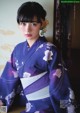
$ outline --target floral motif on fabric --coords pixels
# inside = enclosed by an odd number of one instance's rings
[[[52,60],[53,52],[49,50],[46,50],[45,53],[45,57],[44,55],[43,60],[47,61]]]
[[[26,112],[29,112],[32,106],[32,105],[29,101],[26,105]]]
[[[31,73],[25,72],[23,74],[24,79],[25,78],[27,78],[31,76]]]
[[[53,76],[57,76],[59,79],[61,76],[61,72],[62,74],[61,69],[56,69],[55,73],[53,73]]]

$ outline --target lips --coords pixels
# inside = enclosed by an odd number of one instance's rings
[[[32,34],[25,34],[25,37],[32,37]]]

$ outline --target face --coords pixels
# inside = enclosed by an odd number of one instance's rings
[[[35,17],[32,22],[21,22],[19,23],[19,27],[22,33],[26,38],[28,40],[36,40],[39,36],[39,32],[41,27],[41,23],[39,23],[37,22],[37,18]]]

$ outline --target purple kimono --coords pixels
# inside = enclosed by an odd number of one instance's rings
[[[39,39],[33,44],[31,48],[29,48],[27,41],[21,43],[16,46],[13,51],[11,57],[11,61],[7,63],[0,79],[0,98],[8,108],[12,105],[14,98],[17,93],[21,93],[19,94],[24,97],[21,99],[21,103],[24,102],[25,99],[23,98],[26,98],[25,107],[26,105],[26,110],[20,113],[75,113],[74,110],[74,94],[68,79],[67,70],[64,66],[61,59],[57,49],[54,45],[46,41],[45,37],[39,37]],[[22,85],[23,90],[19,89],[21,88],[21,83]]]

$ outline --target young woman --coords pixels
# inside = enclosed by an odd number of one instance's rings
[[[23,35],[26,39],[26,41],[18,44],[14,49],[11,56],[11,61],[6,64],[4,71],[2,74],[0,81],[0,96],[2,96],[2,100],[1,105],[5,104],[5,105],[9,107],[12,104],[14,96],[16,95],[17,89],[20,83],[19,80],[20,80],[23,88],[25,99],[26,97],[26,102],[25,107],[26,105],[26,110],[25,110],[20,113],[75,113],[74,108],[74,94],[72,90],[68,79],[67,70],[62,63],[62,61],[60,57],[60,55],[56,47],[51,43],[47,41],[45,37],[40,35],[40,30],[42,30],[46,27],[47,23],[46,18],[46,12],[42,6],[39,3],[35,2],[26,2],[21,5],[18,10],[17,15],[17,21],[19,28]],[[6,88],[5,93],[3,90],[4,86]],[[5,84],[6,78],[8,83],[6,83]]]

